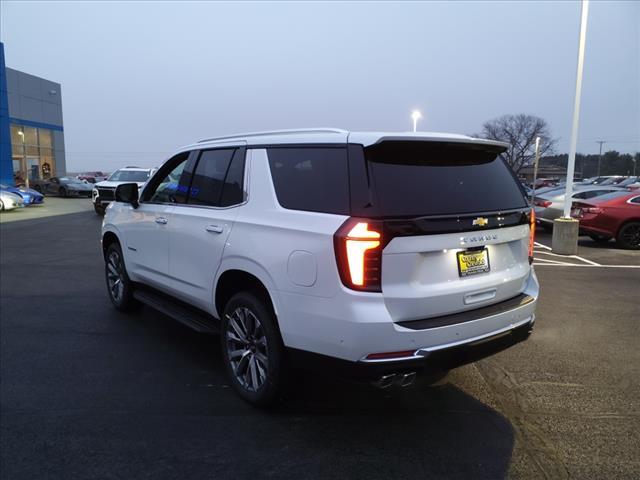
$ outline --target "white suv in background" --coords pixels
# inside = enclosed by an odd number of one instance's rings
[[[260,406],[274,401],[283,387],[285,368],[321,368],[328,373],[372,381],[379,387],[411,385],[417,374],[440,372],[479,359],[527,338],[532,329],[539,286],[531,264],[534,219],[518,181],[499,155],[508,145],[459,135],[422,133],[363,133],[326,129],[258,133],[211,139],[181,149],[162,166],[139,193],[136,184],[120,185],[103,221],[102,237],[108,293],[116,309],[129,310],[142,302],[202,332],[220,331],[224,363],[235,390],[245,399]]]
[[[141,188],[155,171],[156,169],[134,167],[128,166],[112,173],[106,180],[96,183],[92,191],[92,200],[96,213],[103,216],[106,208],[114,198],[114,193],[117,186],[126,183],[134,182]]]

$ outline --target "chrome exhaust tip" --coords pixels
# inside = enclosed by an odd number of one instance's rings
[[[396,382],[397,385],[401,387],[406,387],[411,386],[414,382],[416,378],[416,372],[408,372],[410,373],[401,374],[397,375]]]
[[[389,387],[393,384],[396,377],[396,374],[389,374],[381,376],[378,380],[373,381],[372,384],[375,388],[385,389]]]

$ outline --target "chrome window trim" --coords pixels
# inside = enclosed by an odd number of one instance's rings
[[[633,200],[640,199],[640,195],[629,198],[626,202],[627,204],[636,205],[640,205],[640,203],[636,202],[633,202]]]

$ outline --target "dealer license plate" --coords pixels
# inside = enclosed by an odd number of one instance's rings
[[[481,250],[463,251],[457,253],[458,269],[460,277],[465,277],[482,273],[486,273],[490,271],[488,252],[486,248]]]

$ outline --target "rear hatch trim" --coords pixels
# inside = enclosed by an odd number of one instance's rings
[[[484,307],[458,313],[424,319],[396,322],[397,325],[414,330],[423,330],[458,324],[476,320],[504,313],[524,306],[534,301],[534,297],[524,294],[519,294],[513,298]]]
[[[442,234],[460,232],[472,232],[511,227],[519,225],[529,224],[530,208],[520,208],[506,211],[472,213],[454,216],[449,215],[416,217],[403,219],[397,218],[384,218],[385,232],[389,238],[398,237]]]

